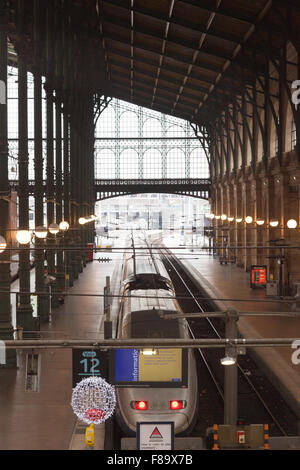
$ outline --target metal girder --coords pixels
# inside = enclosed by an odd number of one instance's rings
[[[197,92],[206,93],[210,90],[200,86],[198,87],[192,85],[188,85],[186,87],[188,90],[192,90]],[[129,73],[130,69],[122,64],[118,64],[120,63],[113,61],[109,61],[115,66],[125,70]],[[166,81],[175,85],[180,89],[180,85],[176,80],[168,78],[169,79],[163,78],[160,79],[165,82],[167,82]],[[166,91],[176,94],[177,90],[170,88],[162,86],[159,87],[159,88]],[[142,70],[135,68],[135,72],[148,78],[149,79],[149,74],[148,74]],[[185,93],[185,96],[190,97],[196,100],[200,97],[196,95]],[[145,85],[145,82],[143,82],[143,85]],[[154,80],[151,77],[150,78],[150,79]]]
[[[135,104],[146,107],[146,108],[155,109],[155,110],[166,114],[170,114],[170,107],[165,106],[160,104],[153,106],[155,105],[150,106],[150,102],[142,98],[138,97],[139,98],[135,98],[134,103]],[[189,122],[191,119],[191,115],[186,112],[176,112],[178,113],[173,112],[172,115],[173,116],[188,120]],[[127,101],[132,102],[131,98],[127,96],[123,92],[123,94],[114,93],[114,96],[120,99]],[[123,89],[125,89],[128,94],[128,87],[127,87],[123,85],[116,84],[113,86]]]
[[[192,50],[214,57],[216,57],[225,61],[233,61],[232,55],[224,53],[219,53],[217,50],[204,47],[200,47],[202,48]],[[131,43],[129,39],[120,38],[119,36],[118,39],[114,33],[114,35],[106,33],[101,37],[123,44],[130,47]],[[143,44],[139,44],[135,43],[134,45],[135,49],[139,49],[159,55],[160,55],[162,51],[154,49],[149,46],[145,47]],[[167,58],[177,61],[181,63],[185,63],[190,64],[183,59],[178,60],[178,54],[172,54],[169,52],[162,55]],[[234,59],[236,64],[240,65],[248,69],[254,70],[253,68],[246,60],[238,59]],[[203,67],[201,68],[205,68],[205,62],[203,62]],[[136,57],[135,60],[139,60]],[[200,66],[200,64],[197,65]]]
[[[222,72],[222,67],[218,67],[211,64],[204,63],[199,64],[195,63],[193,67],[214,72],[218,74]],[[180,75],[184,75],[183,74],[182,70],[173,65],[168,64],[168,65],[161,64],[160,67],[161,69],[172,73],[176,73]],[[152,66],[156,68],[158,67],[158,63],[144,58],[139,57],[135,57],[135,62],[139,62],[146,65]],[[110,50],[110,55],[115,55],[122,58],[129,59],[128,55],[122,53],[122,52],[115,50]],[[179,60],[172,57],[172,62],[179,62],[184,64],[188,67],[189,63],[182,60]],[[165,57],[169,57],[166,54]]]
[[[168,17],[155,12],[151,9],[142,8],[134,6],[134,7],[131,11],[163,22],[167,22],[198,33],[203,33],[209,36],[215,37],[219,39],[229,41],[238,44],[240,43],[241,39],[240,37],[231,33],[227,33],[223,31],[212,30],[211,28],[207,29],[202,27],[195,23],[191,21],[187,22],[186,20],[176,18],[168,18]],[[121,21],[115,18],[104,16],[103,21],[109,22],[116,25],[129,29],[128,24]],[[158,39],[162,39],[159,35],[149,30],[140,29],[134,24],[134,31],[144,34],[149,35]],[[120,5],[120,2],[112,0],[101,0],[105,3],[108,3],[119,7],[124,9],[128,11],[129,9],[122,5]],[[175,43],[173,39],[167,41]],[[184,41],[181,45],[185,46]]]

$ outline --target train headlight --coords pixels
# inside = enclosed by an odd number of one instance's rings
[[[142,401],[135,401],[131,402],[131,406],[132,408],[140,411],[144,411],[148,409],[148,402],[146,401],[140,400]]]
[[[181,400],[172,400],[170,403],[170,409],[173,410],[178,410],[182,409],[186,407],[186,402]]]

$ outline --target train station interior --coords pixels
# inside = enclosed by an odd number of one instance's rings
[[[300,450],[300,2],[294,0],[11,0],[0,0],[0,451],[67,451],[96,450],[107,456],[106,464],[135,463],[121,459],[124,451],[133,456],[146,449],[157,454],[152,460],[136,460],[136,466],[171,463],[163,452],[181,452],[184,465],[202,450]]]

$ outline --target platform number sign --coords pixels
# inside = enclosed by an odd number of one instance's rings
[[[73,349],[72,354],[72,360],[73,382],[73,388],[83,379],[91,376],[100,377],[107,379],[108,371],[108,351],[94,350],[77,349]]]

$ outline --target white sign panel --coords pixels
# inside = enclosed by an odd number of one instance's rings
[[[138,450],[173,450],[174,446],[174,422],[141,422],[137,424],[137,446]]]

